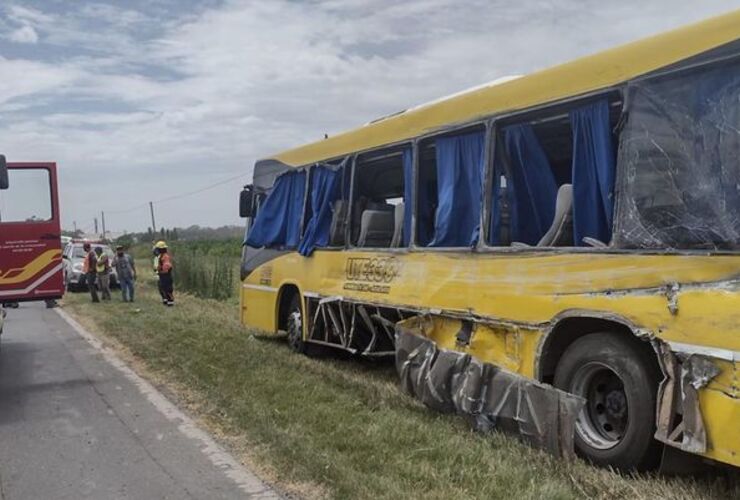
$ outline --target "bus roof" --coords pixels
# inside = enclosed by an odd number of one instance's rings
[[[483,86],[376,120],[358,128],[260,160],[256,165],[274,168],[277,164],[298,167],[409,139],[453,125],[466,123],[484,117],[523,109],[608,88],[645,74],[740,39],[740,9],[723,15],[588,56],[511,80]]]

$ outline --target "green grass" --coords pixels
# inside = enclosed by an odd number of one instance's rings
[[[483,435],[471,432],[459,418],[430,411],[400,391],[393,366],[337,358],[313,359],[292,353],[282,341],[255,338],[239,324],[234,304],[178,294],[176,308],[163,308],[151,282],[138,285],[137,304],[122,304],[117,294],[111,304],[89,304],[85,294],[67,294],[63,307],[102,335],[119,343],[159,381],[164,381],[184,400],[197,403],[194,411],[206,419],[222,439],[248,449],[249,461],[284,489],[304,496],[343,498],[509,498],[526,499],[615,498],[738,498],[740,490],[726,485],[723,478],[698,481],[651,476],[627,477],[580,462],[568,463],[519,443],[516,439],[498,434]]]

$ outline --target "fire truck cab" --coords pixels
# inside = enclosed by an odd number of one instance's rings
[[[56,163],[6,163],[5,157],[0,154],[0,304],[4,305],[37,300],[54,300],[62,297],[63,293],[61,233],[56,170]]]

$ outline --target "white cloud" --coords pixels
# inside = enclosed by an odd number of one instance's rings
[[[37,35],[37,59],[0,59],[1,74],[21,77],[0,79],[0,130],[5,154],[12,160],[52,159],[61,163],[65,222],[82,221],[103,209],[123,208],[196,188],[241,171],[247,173],[257,158],[355,126],[374,118],[505,75],[524,73],[731,9],[733,1],[681,2],[599,2],[538,0],[531,2],[428,0],[317,0],[309,2],[235,0],[205,8],[174,1],[169,7],[123,8],[111,3],[98,3],[59,12],[10,5],[0,28],[5,37],[27,26]],[[165,226],[235,222],[234,201],[239,186],[235,184],[167,204],[159,216]],[[147,213],[134,212],[110,218],[112,229],[145,227]]]
[[[34,29],[30,26],[24,26],[11,32],[8,37],[12,42],[21,43],[34,44],[38,42],[38,35]]]

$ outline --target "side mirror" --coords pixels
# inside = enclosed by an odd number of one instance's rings
[[[252,217],[254,213],[254,199],[255,199],[253,187],[251,186],[245,186],[240,194],[239,205],[239,213],[240,217],[244,218],[248,217]]]
[[[9,189],[9,183],[8,170],[5,156],[0,154],[0,189]]]

